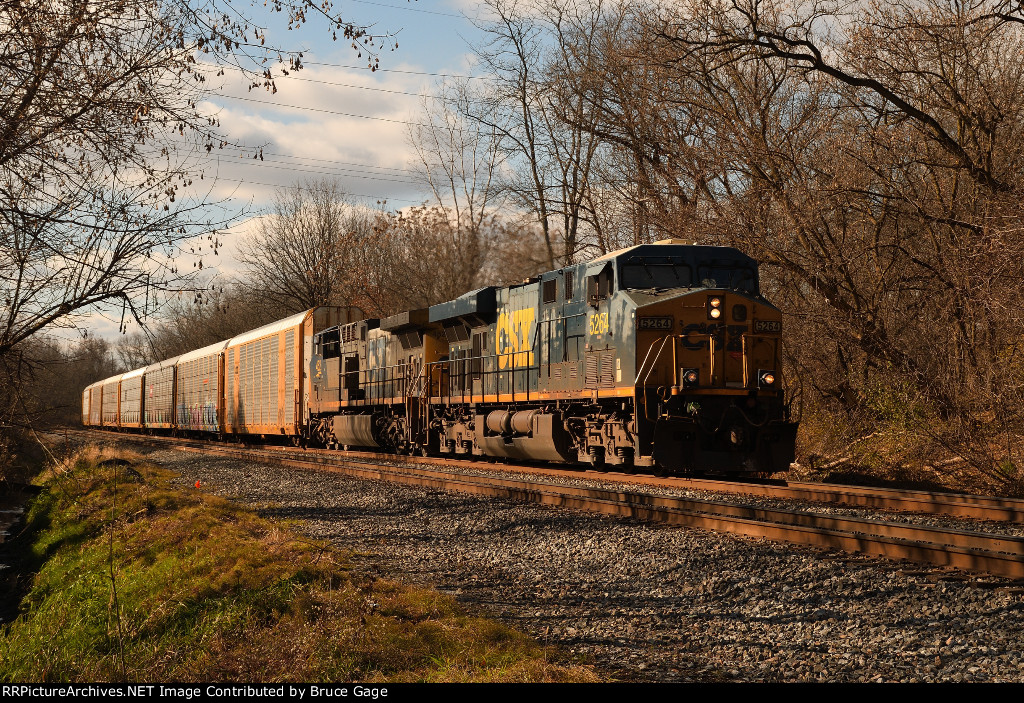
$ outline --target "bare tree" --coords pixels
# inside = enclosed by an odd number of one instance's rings
[[[1008,475],[999,466],[1019,464],[1020,455],[992,452],[996,436],[1012,437],[1024,421],[1016,404],[1023,382],[1003,369],[1016,352],[1023,328],[1014,290],[1023,274],[1019,180],[1024,154],[1021,104],[1024,67],[1016,57],[1024,46],[1019,5],[996,2],[879,4],[842,16],[838,5],[818,2],[795,6],[766,0],[729,3],[696,2],[647,23],[657,49],[651,63],[661,66],[681,86],[695,86],[687,98],[681,91],[663,103],[663,114],[700,126],[681,142],[665,129],[645,130],[642,141],[662,146],[677,172],[664,181],[688,184],[704,205],[695,208],[705,232],[746,249],[769,264],[777,299],[800,319],[806,339],[793,358],[825,400],[831,397],[842,408],[892,420],[898,407],[904,422],[918,422],[957,452],[970,454],[975,467],[995,477]],[[942,424],[928,424],[928,413],[936,413]]]
[[[449,210],[453,235],[465,240],[466,247],[479,253],[479,233],[495,209],[500,209],[503,204],[497,180],[503,161],[500,130],[476,120],[466,119],[479,99],[478,91],[473,91],[467,79],[442,84],[439,96],[423,100],[423,115],[427,122],[410,126],[408,136],[417,158],[415,166],[421,178],[430,190],[436,207]]]
[[[234,281],[224,286],[212,285],[205,291],[181,292],[171,296],[157,318],[141,331],[122,337],[115,346],[116,355],[123,369],[134,369],[224,340],[287,316],[292,310],[280,306],[260,291],[253,291]]]
[[[266,67],[282,60],[289,69],[301,68],[300,57],[267,44],[265,30],[249,18],[238,0],[0,0],[0,356],[52,324],[73,322],[74,315],[100,307],[116,306],[131,316],[149,293],[179,286],[183,279],[173,260],[183,239],[215,229],[226,219],[206,203],[200,185],[204,155],[231,142],[215,116],[198,108],[209,89],[208,76],[228,62],[245,70],[252,79],[252,87],[273,90],[275,73]],[[293,26],[318,17],[328,32],[341,33],[358,50],[373,46],[376,38],[330,14],[329,5],[304,0],[274,0],[271,10],[285,12]]]
[[[52,326],[73,326],[89,313],[100,311],[142,321],[158,298],[191,286],[189,272],[178,267],[181,244],[193,237],[206,234],[203,251],[217,251],[216,231],[234,217],[209,199],[203,169],[213,151],[227,147],[254,149],[232,141],[216,114],[204,111],[217,72],[228,64],[243,71],[253,89],[275,90],[275,77],[282,71],[301,70],[301,54],[268,43],[266,30],[251,18],[252,6],[237,0],[0,0],[0,400],[0,453],[17,452],[22,439],[17,429],[38,418],[30,403],[21,401],[39,385],[33,369],[50,368],[61,357],[39,336]],[[310,20],[327,32],[351,41],[356,52],[369,50],[372,64],[379,39],[342,20],[327,4],[304,0],[272,0],[267,12],[281,12],[295,28]],[[60,376],[66,388],[80,389],[87,376]],[[60,361],[73,373],[73,362]]]
[[[496,180],[502,165],[501,136],[494,127],[465,117],[477,99],[467,80],[444,85],[437,99],[424,99],[425,122],[409,127],[408,140],[416,154],[416,168],[433,197],[433,206],[414,209],[389,220],[387,228],[391,256],[406,260],[406,268],[420,268],[420,263],[436,262],[441,268],[433,273],[419,271],[404,279],[414,290],[424,285],[423,273],[430,282],[421,290],[409,291],[408,300],[431,300],[461,287],[458,295],[474,286],[487,263],[490,246],[488,239],[503,202]]]
[[[489,90],[481,92],[474,103],[466,105],[466,115],[496,132],[507,163],[502,182],[516,207],[532,214],[533,221],[541,231],[547,253],[547,269],[571,263],[583,250],[600,240],[593,237],[594,227],[599,227],[590,192],[591,180],[601,142],[594,130],[595,111],[577,83],[597,74],[598,53],[594,44],[598,27],[609,21],[602,2],[578,3],[568,0],[551,3],[488,0],[485,4],[489,14],[477,24],[486,34],[489,40],[474,49],[481,65],[494,79]],[[576,82],[564,80],[570,74]]]
[[[282,307],[293,312],[325,304],[346,306],[356,304],[361,290],[360,273],[362,267],[360,255],[372,234],[377,214],[351,200],[334,180],[310,181],[278,193],[270,212],[259,220],[255,231],[245,238],[240,247],[239,261],[247,269],[243,284],[249,291],[265,295]]]

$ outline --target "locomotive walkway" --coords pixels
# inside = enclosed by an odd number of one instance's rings
[[[784,510],[730,502],[654,494],[638,490],[566,485],[563,480],[581,479],[726,492],[903,511],[1024,523],[1024,501],[1002,498],[799,483],[772,485],[587,472],[557,468],[517,467],[471,461],[318,450],[302,450],[280,447],[227,445],[202,440],[144,437],[90,430],[85,435],[147,444],[151,446],[226,456],[249,461],[336,472],[362,479],[380,480],[575,509],[604,514],[814,546],[1024,579],[1024,537],[883,519],[829,515],[807,510]],[[446,469],[431,469],[442,464]]]

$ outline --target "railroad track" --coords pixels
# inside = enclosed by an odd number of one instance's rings
[[[604,514],[827,548],[1024,579],[1024,537],[854,517],[840,517],[807,511],[764,508],[721,501],[663,495],[617,488],[569,486],[542,478],[522,476],[525,472],[546,474],[553,478],[581,477],[581,472],[545,468],[500,466],[503,475],[480,475],[458,471],[479,468],[496,471],[494,464],[431,459],[372,454],[229,445],[199,440],[139,436],[89,430],[82,434],[299,468],[326,470],[364,479],[372,479],[576,509]],[[915,491],[895,491],[802,484],[783,486],[729,483],[728,491],[862,506],[1007,520],[1022,522],[1024,501]],[[722,482],[693,479],[661,479],[632,475],[584,473],[587,479],[722,491]],[[449,466],[448,470],[430,469],[430,464]],[[1000,517],[994,518],[986,510],[992,510]]]
[[[760,483],[715,479],[668,477],[618,472],[500,464],[502,470],[514,473],[528,473],[570,478],[585,477],[589,480],[644,485],[747,495],[848,506],[1024,524],[1024,500],[991,496],[908,490],[832,485],[808,482]],[[431,465],[451,465],[451,459],[415,457],[400,457],[401,463]],[[399,459],[393,455],[364,452],[347,452],[345,456],[390,461]],[[496,465],[492,463],[458,459],[458,466],[494,470]]]

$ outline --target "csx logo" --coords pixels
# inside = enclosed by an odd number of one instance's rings
[[[503,312],[499,315],[496,327],[497,337],[496,347],[499,358],[499,369],[505,369],[511,367],[533,366],[534,360],[534,354],[530,340],[535,326],[535,309],[530,308],[508,312]]]
[[[742,351],[742,336],[747,330],[746,325],[730,325],[699,322],[697,323],[684,324],[682,328],[683,338],[682,343],[685,348],[691,350],[706,349],[710,347],[706,336],[714,336],[716,349],[721,349],[724,342],[726,351]]]
[[[599,335],[607,333],[609,329],[609,317],[607,312],[592,314],[589,319],[588,331],[590,335]]]

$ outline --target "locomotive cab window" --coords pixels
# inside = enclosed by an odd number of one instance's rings
[[[557,298],[557,280],[553,278],[543,282],[542,291],[543,296],[542,299],[544,304],[554,303]]]
[[[612,264],[608,263],[602,268],[600,272],[587,278],[588,298],[591,305],[596,307],[600,301],[608,298],[612,293],[614,289]]]
[[[319,352],[324,359],[336,358],[340,356],[340,330],[337,328],[327,330],[320,336],[318,341],[320,348]]]

